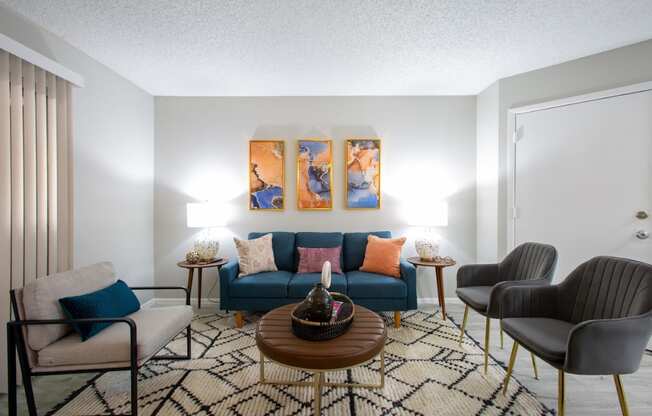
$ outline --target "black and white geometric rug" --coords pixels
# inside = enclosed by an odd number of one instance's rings
[[[402,328],[395,329],[388,323],[388,336],[385,352],[386,379],[384,389],[323,388],[322,415],[549,415],[553,414],[516,380],[511,381],[507,395],[503,396],[501,386],[505,372],[502,365],[492,360],[487,377],[482,372],[483,355],[475,340],[466,337],[462,347],[458,346],[459,328],[450,320],[442,321],[439,316],[419,311],[403,313]],[[193,322],[193,359],[186,361],[153,361],[141,368],[139,375],[139,415],[248,416],[289,416],[312,415],[313,392],[311,387],[291,387],[259,384],[258,352],[254,338],[256,317],[252,317],[243,330],[233,329],[233,316],[225,314],[196,316]],[[123,371],[100,374],[51,411],[48,415],[116,415],[129,413],[129,375]],[[375,383],[378,379],[379,361],[375,360],[357,368],[327,375],[329,381],[339,381]],[[269,379],[311,380],[310,374],[268,363],[265,370]],[[185,354],[185,337],[179,336],[162,353]]]

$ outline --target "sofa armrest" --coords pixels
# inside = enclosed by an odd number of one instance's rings
[[[552,286],[512,286],[507,288],[503,293],[499,300],[500,319],[515,318],[540,317],[551,318],[555,319],[557,317],[558,291],[558,286],[554,285]]]
[[[138,290],[181,290],[185,292],[186,305],[190,305],[190,292],[186,287],[178,286],[140,286],[136,287],[131,287],[129,288],[135,291]]]
[[[469,265],[465,265],[459,268],[457,274],[457,288],[460,288],[472,286],[492,286],[498,283],[498,274],[499,268],[498,264],[473,264]]]
[[[220,287],[220,305],[222,309],[229,309],[229,287],[231,283],[238,277],[239,273],[239,264],[237,259],[229,262],[223,266],[219,269]]]
[[[417,309],[417,285],[416,281],[417,275],[416,267],[405,259],[401,259],[400,263],[400,267],[401,277],[407,285],[407,309],[410,310]]]
[[[580,323],[573,328],[569,336],[565,366],[565,370],[572,373],[591,375],[631,374],[638,370],[644,352],[652,334],[652,311],[647,314],[617,319],[606,319],[585,321]]]

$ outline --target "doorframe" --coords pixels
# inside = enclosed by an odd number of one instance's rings
[[[523,114],[595,101],[652,91],[652,81],[648,81],[611,89],[604,90],[578,95],[532,104],[509,108],[507,116],[508,118],[506,143],[508,143],[507,148],[507,222],[507,249],[509,251],[515,247],[516,239],[516,225],[517,215],[515,203],[516,187],[516,154],[517,137],[516,120],[518,115]]]

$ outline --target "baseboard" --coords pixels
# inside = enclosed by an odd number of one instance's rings
[[[168,306],[175,305],[181,305],[185,304],[185,298],[152,298],[143,304],[142,307]],[[202,298],[202,309],[220,310],[220,306],[219,299],[213,298]],[[438,305],[439,301],[435,298],[426,298],[417,298],[417,304],[419,307],[423,306],[425,307],[434,305]],[[446,304],[453,305],[460,305],[463,303],[456,297],[447,297],[445,300]],[[197,299],[193,298],[191,301],[191,305],[197,309],[198,304]]]

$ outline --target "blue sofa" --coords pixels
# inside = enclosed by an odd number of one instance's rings
[[[237,259],[230,262],[220,269],[220,305],[222,309],[236,311],[236,326],[241,327],[243,323],[241,311],[267,311],[280,306],[301,301],[320,279],[321,273],[297,273],[298,259],[297,247],[324,248],[342,246],[340,263],[344,274],[333,273],[330,290],[346,294],[356,303],[375,311],[394,311],[395,325],[400,325],[400,311],[416,309],[416,268],[403,259],[400,264],[401,278],[359,271],[364,259],[368,235],[372,234],[383,238],[391,238],[389,230],[367,233],[311,232],[272,232],[275,261],[278,271],[261,273],[239,277],[239,267]],[[254,239],[269,233],[249,233],[248,239]]]

